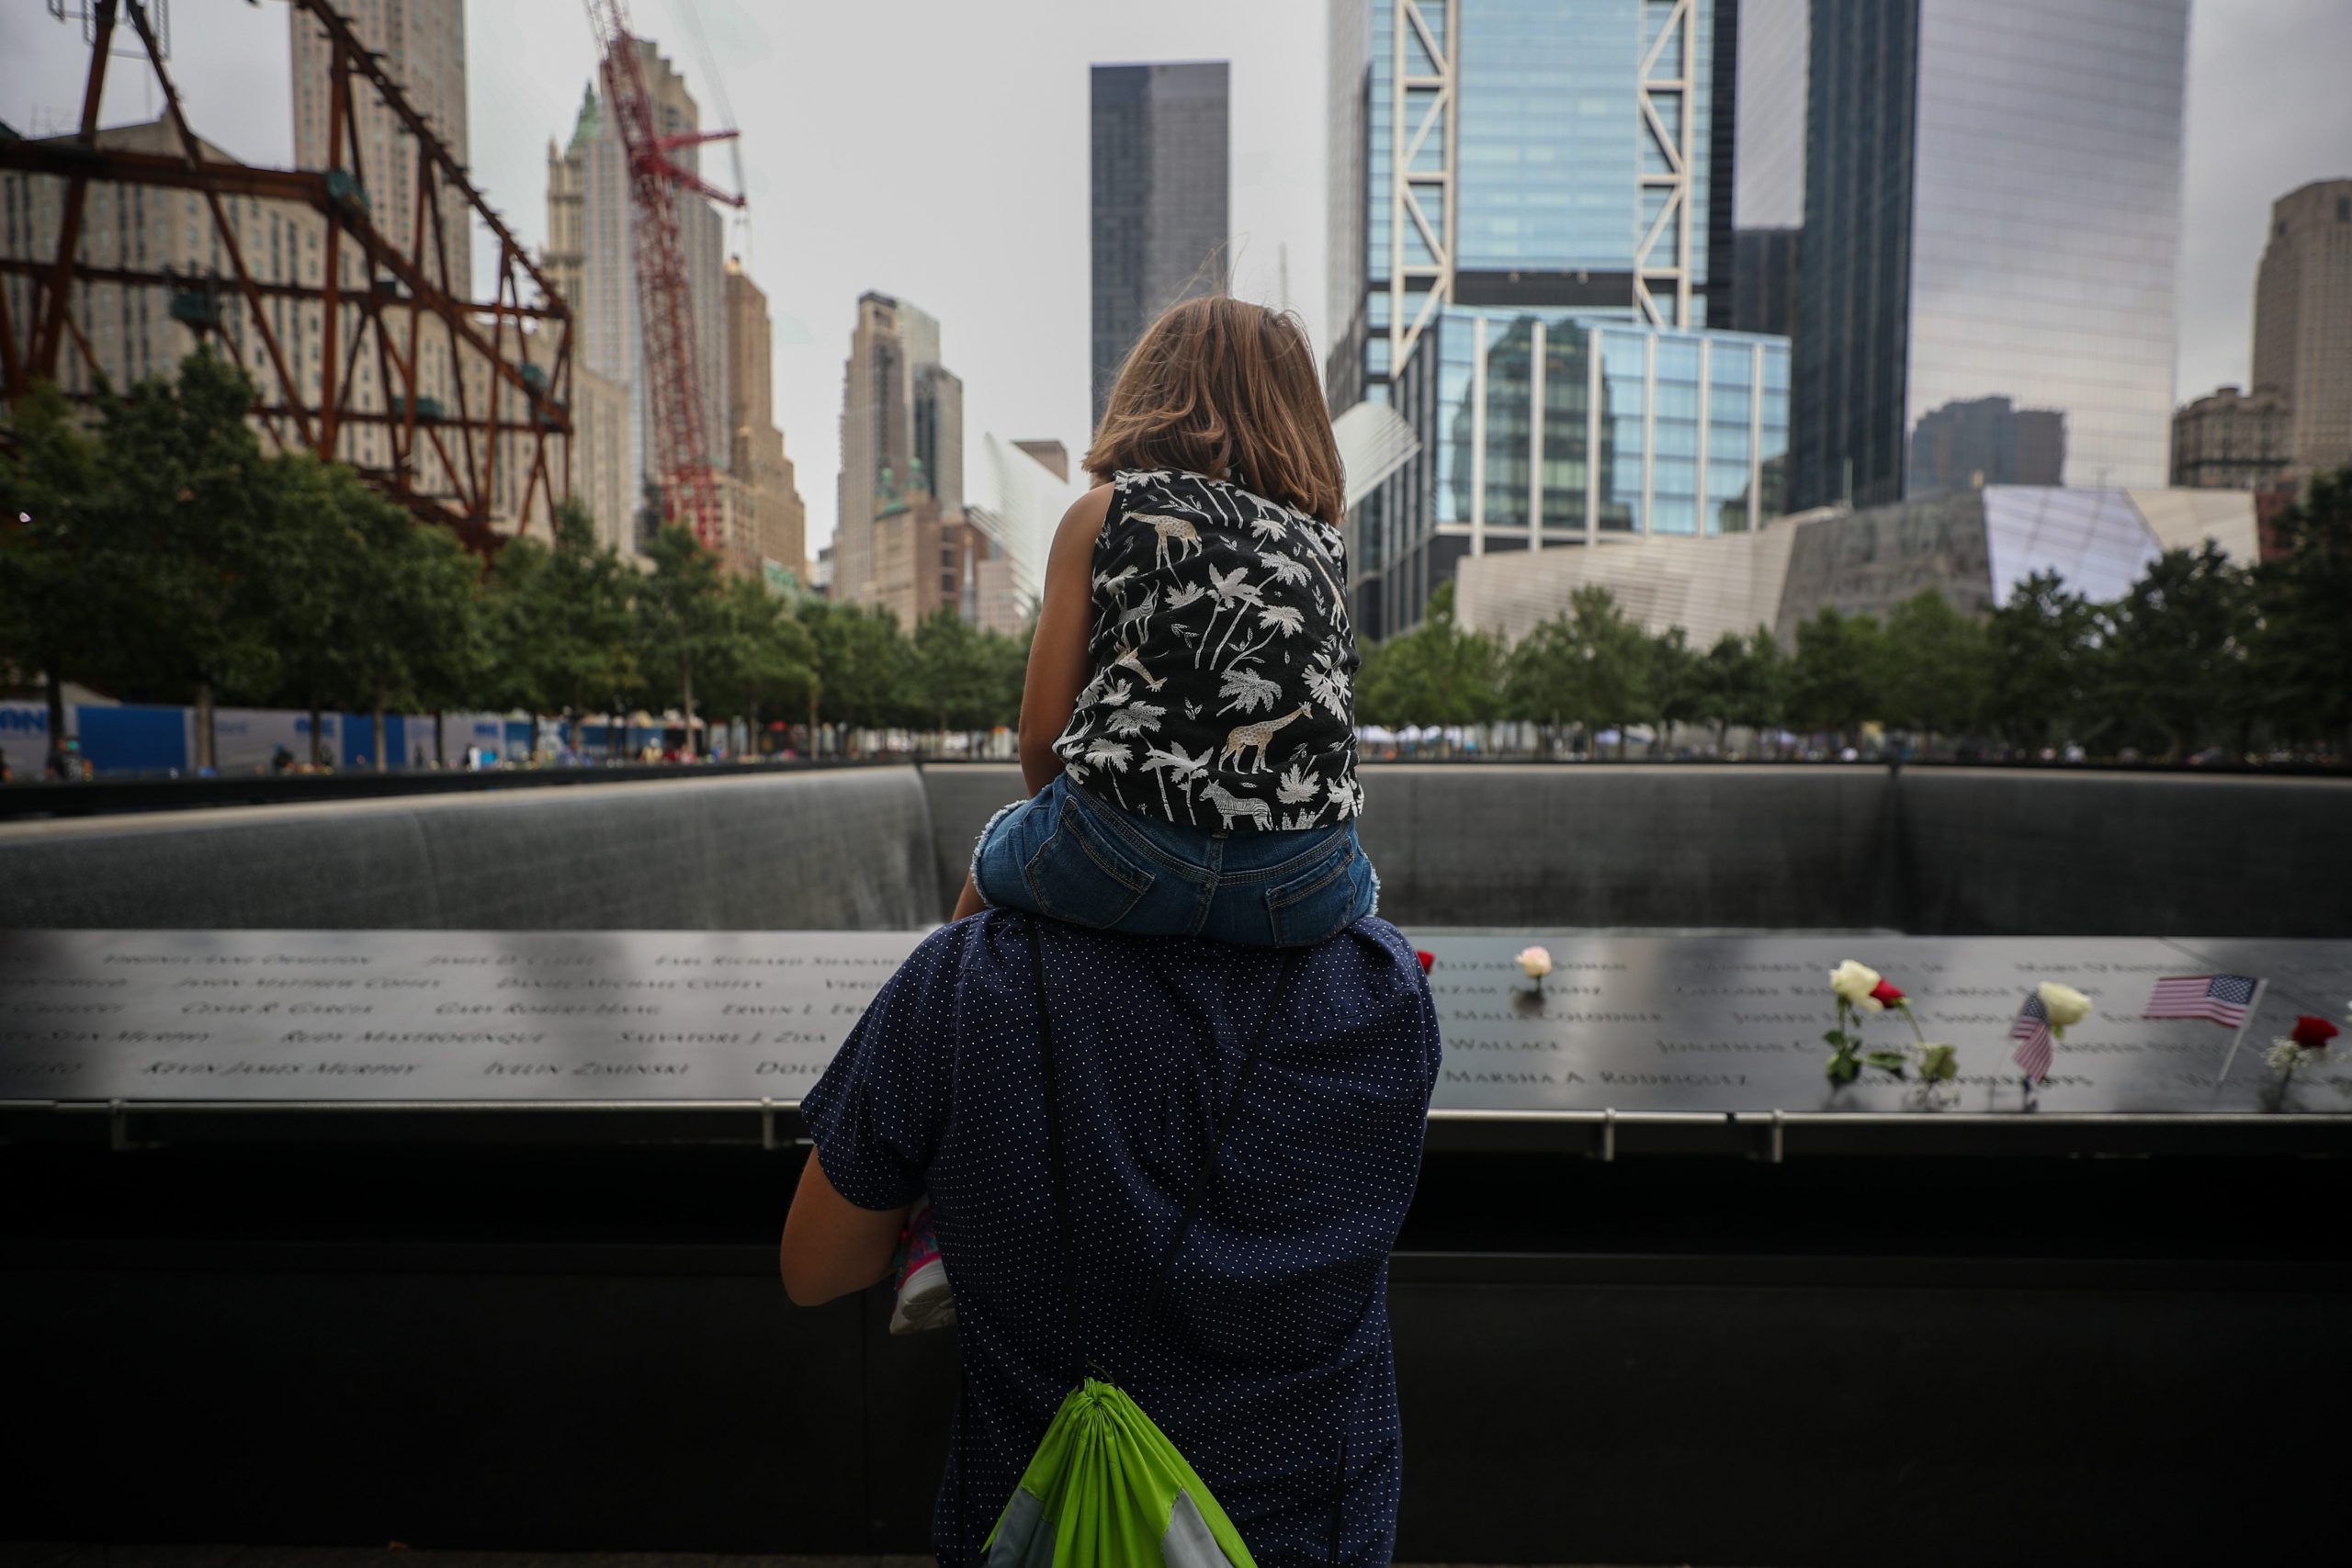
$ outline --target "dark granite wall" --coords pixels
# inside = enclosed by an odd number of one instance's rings
[[[1916,768],[1894,779],[1878,766],[1744,767],[1367,765],[1363,839],[1382,877],[1382,913],[1406,927],[1894,930],[1917,933],[2344,937],[2352,928],[2352,783],[2335,780]],[[916,930],[947,915],[982,825],[1022,787],[1012,766],[956,765],[110,818],[0,827],[0,928]]]

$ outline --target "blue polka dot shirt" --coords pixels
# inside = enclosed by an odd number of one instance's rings
[[[1386,1307],[1387,1259],[1415,1188],[1441,1043],[1426,982],[1408,943],[1387,923],[1369,918],[1299,958],[1165,1295],[1146,1322],[1141,1307],[1275,989],[1283,955],[1272,950],[1089,931],[997,908],[929,936],[876,998],[802,1108],[830,1181],[853,1204],[890,1210],[928,1191],[957,1312],[966,1381],[934,1517],[934,1547],[943,1564],[973,1562],[1057,1406],[1091,1362],[1129,1392],[1200,1473],[1261,1563],[1386,1563],[1393,1541],[1402,1453]],[[1044,944],[1075,1258],[1076,1335],[1056,1218],[1028,931],[1034,922]]]

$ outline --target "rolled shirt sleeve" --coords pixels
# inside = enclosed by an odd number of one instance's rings
[[[884,1211],[906,1206],[926,1190],[929,1170],[947,1116],[956,1021],[956,985],[964,935],[954,925],[927,937],[876,995],[801,1107],[826,1178],[842,1196],[859,1208]]]

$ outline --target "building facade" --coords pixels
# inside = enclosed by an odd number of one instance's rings
[[[727,263],[729,472],[747,488],[754,520],[747,562],[752,575],[797,586],[807,581],[805,504],[797,490],[794,466],[785,453],[784,435],[775,427],[772,378],[772,327],[765,296],[735,258]]]
[[[1753,534],[1706,538],[1652,537],[1600,551],[1552,551],[1533,558],[1465,560],[1459,578],[1458,615],[1463,625],[1513,641],[1572,609],[1575,592],[1592,585],[1609,588],[1623,613],[1655,635],[1680,627],[1698,649],[1763,627],[1791,647],[1798,626],[1825,608],[1883,617],[1921,592],[1936,592],[1962,613],[1980,616],[2007,603],[2019,582],[2035,573],[2055,574],[2066,590],[2101,603],[2118,598],[2165,551],[2213,543],[2233,561],[2252,565],[2259,551],[2256,497],[2245,491],[2096,489],[1992,485],[1854,511],[1826,507],[1790,516]]]
[[[2058,485],[2063,482],[2065,446],[2064,416],[2062,411],[2017,409],[2007,397],[1993,396],[1947,403],[1918,417],[1909,440],[1906,493],[1917,495],[1979,488],[1988,484]]]
[[[876,603],[876,532],[886,507],[899,506],[915,491],[933,496],[950,514],[960,510],[963,502],[961,382],[941,366],[939,324],[924,312],[888,295],[871,291],[860,297],[844,376],[831,596],[843,603]]]
[[[2274,202],[2271,231],[2257,276],[2252,379],[2256,392],[2273,391],[2284,398],[2290,415],[2289,453],[2299,473],[2352,464],[2352,178],[2309,184]]]
[[[548,148],[548,244],[541,256],[543,269],[573,310],[574,358],[627,391],[628,402],[628,470],[659,481],[648,468],[645,382],[630,227],[630,186],[626,152],[599,84],[590,84],[566,143]],[[709,464],[724,473],[731,465],[724,221],[705,197],[681,188],[674,197],[686,269],[697,382]],[[681,134],[700,129],[698,106],[674,66],[648,39],[637,39],[637,48],[660,135]],[[667,154],[684,168],[698,170],[698,149],[685,146]]]
[[[2151,487],[2164,483],[2172,405],[2175,269],[2179,239],[2188,0],[1815,0],[1811,16],[1792,499],[1795,505],[1888,503],[1938,471],[1914,463],[1911,446],[1931,412],[1997,400],[2055,414],[2064,432],[2064,484]]]
[[[873,575],[868,601],[891,614],[902,632],[911,633],[922,619],[944,607],[961,609],[965,586],[971,570],[971,529],[961,513],[944,513],[937,499],[926,491],[889,490],[881,495],[873,535]]]
[[[1786,344],[1708,331],[1728,316],[1737,6],[1729,0],[1492,0],[1446,6],[1424,0],[1333,6],[1333,179],[1361,193],[1362,234],[1331,238],[1362,264],[1337,281],[1327,393],[1342,412],[1359,399],[1388,403],[1411,426],[1420,450],[1351,512],[1351,565],[1359,630],[1378,638],[1417,624],[1429,595],[1466,556],[1664,532],[1706,532],[1777,514],[1763,471],[1785,439]]]
[[[1182,299],[1225,293],[1228,284],[1228,65],[1222,62],[1094,66],[1091,73],[1091,378],[1093,419],[1099,423],[1112,384],[1127,354],[1151,319]]]
[[[2178,409],[2173,418],[2170,458],[2172,485],[2182,488],[2271,491],[2290,483],[2292,423],[2289,404],[2282,394],[2267,388],[2248,395],[2234,386],[2225,386]]]

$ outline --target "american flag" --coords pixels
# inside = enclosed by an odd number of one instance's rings
[[[2224,974],[2160,978],[2156,983],[2143,1017],[2148,1019],[2202,1019],[2225,1027],[2236,1028],[2243,1025],[2258,984],[2255,977]]]
[[[2009,1037],[2021,1042],[2013,1055],[2013,1060],[2031,1081],[2038,1084],[2043,1080],[2052,1066],[2053,1050],[2047,1010],[2037,992],[2028,996],[2009,1032]]]

